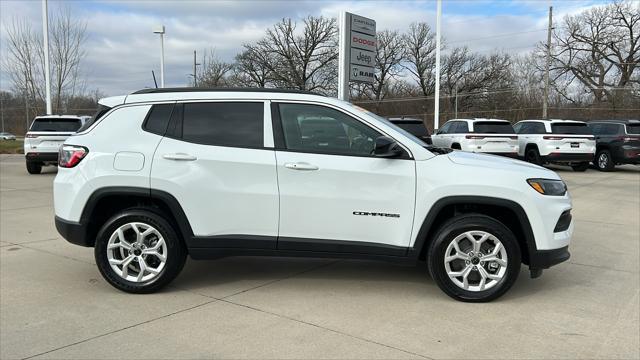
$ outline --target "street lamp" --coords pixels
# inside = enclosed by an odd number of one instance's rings
[[[160,36],[161,45],[161,49],[160,66],[161,66],[160,73],[160,84],[161,82],[160,88],[164,88],[165,85],[164,80],[164,39],[165,29],[164,24],[153,29],[153,33],[161,35]]]

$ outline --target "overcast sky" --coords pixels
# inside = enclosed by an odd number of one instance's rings
[[[81,69],[87,80],[89,90],[97,89],[108,95],[124,94],[153,85],[151,70],[159,77],[159,37],[151,32],[153,27],[162,24],[166,26],[165,47],[166,86],[186,86],[192,69],[193,49],[200,53],[213,48],[221,59],[231,61],[245,43],[249,43],[261,38],[266,29],[284,17],[300,19],[309,15],[335,17],[343,10],[376,19],[378,30],[391,29],[405,30],[411,22],[426,21],[435,29],[436,1],[184,1],[59,1],[49,0],[49,13],[53,14],[63,8],[68,8],[73,15],[87,22],[86,56]],[[559,19],[564,15],[578,12],[592,6],[609,2],[605,0],[545,1],[445,1],[443,3],[443,17],[442,34],[449,47],[466,45],[472,50],[487,53],[495,49],[516,53],[529,51],[540,41],[546,38],[547,10],[550,5],[554,7],[554,18]],[[7,54],[5,25],[14,18],[26,18],[41,33],[41,0],[0,0],[0,55],[4,58]],[[8,90],[12,87],[3,68],[0,77],[0,89]]]

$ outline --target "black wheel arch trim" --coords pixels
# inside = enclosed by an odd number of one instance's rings
[[[413,247],[408,249],[408,256],[419,257],[425,249],[434,234],[433,228],[434,222],[439,214],[446,206],[455,205],[487,205],[504,207],[514,212],[521,226],[528,252],[531,255],[537,252],[534,234],[526,213],[521,205],[511,200],[501,198],[481,196],[450,196],[438,199],[430,209],[421,226],[417,236]]]

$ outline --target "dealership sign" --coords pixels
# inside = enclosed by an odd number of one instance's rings
[[[349,30],[345,29],[349,35],[348,50],[345,55],[348,56],[349,71],[349,81],[365,83],[374,83],[375,59],[377,46],[376,29],[376,24],[374,20],[353,14],[347,13],[348,18],[347,23]]]

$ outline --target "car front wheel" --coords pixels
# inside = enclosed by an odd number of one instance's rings
[[[615,165],[612,160],[610,151],[608,150],[604,150],[604,149],[597,152],[594,163],[596,166],[598,170],[608,172],[613,170],[615,166]]]
[[[478,214],[466,214],[454,218],[443,224],[430,246],[428,254],[428,266],[430,274],[440,288],[449,296],[457,300],[469,302],[486,302],[497,298],[504,294],[515,282],[519,273],[521,261],[520,247],[514,235],[505,225],[493,218]]]
[[[150,293],[158,290],[173,280],[182,269],[186,260],[186,249],[173,228],[165,218],[157,213],[148,209],[129,209],[115,215],[104,224],[98,234],[94,251],[96,263],[103,277],[113,286],[123,291],[133,293]]]

